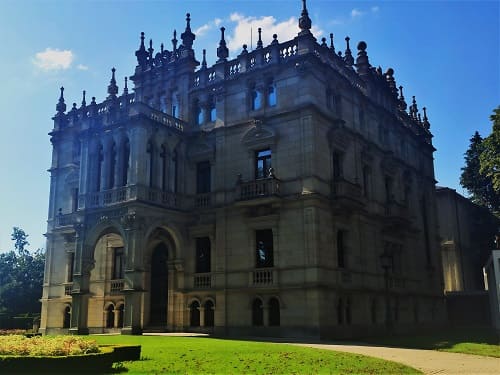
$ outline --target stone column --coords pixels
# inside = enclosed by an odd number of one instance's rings
[[[130,163],[128,180],[130,185],[138,185],[136,184],[148,185],[148,181],[146,181],[146,160],[147,154],[146,150],[147,144],[147,132],[143,127],[139,126],[131,130],[130,145]]]
[[[200,319],[200,327],[205,327],[205,309],[204,307],[200,305],[199,309]]]
[[[263,301],[263,326],[268,327],[269,325],[269,308],[267,304]]]

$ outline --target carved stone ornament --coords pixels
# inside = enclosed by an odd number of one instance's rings
[[[274,130],[270,127],[263,124],[261,120],[255,119],[251,128],[246,132],[242,138],[242,142],[247,148],[252,150],[264,147],[267,147],[276,143],[276,134]]]
[[[144,218],[140,217],[136,212],[130,212],[126,214],[121,218],[121,222],[125,230],[142,229],[145,223],[145,222]]]

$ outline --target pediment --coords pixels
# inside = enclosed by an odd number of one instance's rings
[[[262,124],[256,121],[252,127],[250,127],[243,136],[241,142],[249,149],[256,149],[264,147],[267,147],[276,143],[276,134],[274,130],[270,127]]]

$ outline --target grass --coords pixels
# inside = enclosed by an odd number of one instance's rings
[[[493,328],[479,327],[458,327],[451,329],[446,329],[438,332],[409,336],[382,338],[370,338],[362,341],[369,343],[380,345],[408,348],[425,349],[488,356],[500,358],[500,350],[499,339]]]
[[[136,336],[93,336],[99,344],[129,344],[142,346],[142,357],[140,361],[126,362],[116,368],[117,372],[128,370],[128,374],[158,374],[162,373],[177,374],[327,374],[420,374],[419,371],[401,364],[359,355],[307,348],[297,347],[291,345],[194,337]]]

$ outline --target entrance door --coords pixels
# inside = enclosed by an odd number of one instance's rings
[[[155,326],[166,326],[167,322],[168,283],[167,257],[168,251],[167,247],[163,244],[159,244],[154,250],[152,255],[151,264],[150,306],[150,325]]]

